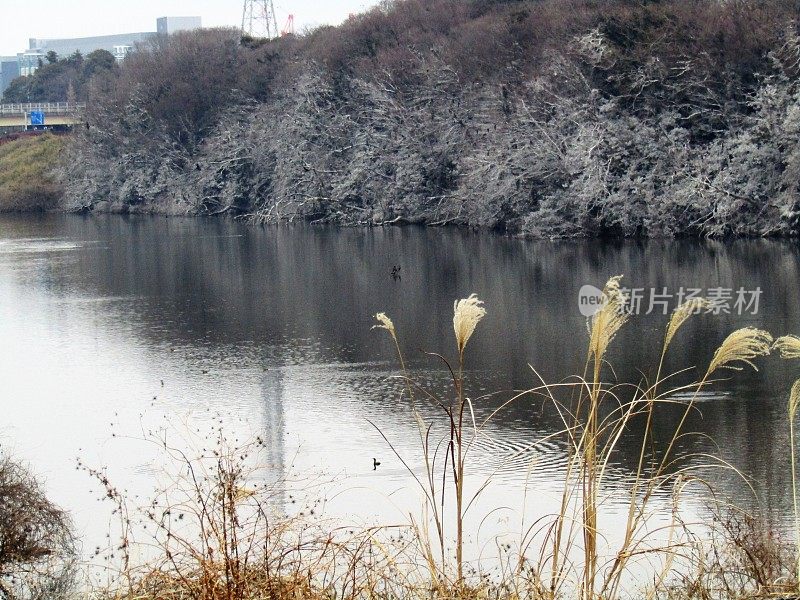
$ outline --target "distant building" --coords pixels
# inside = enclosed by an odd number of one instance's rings
[[[0,57],[0,96],[3,94],[13,80],[14,79],[19,76],[19,65],[17,57]]]
[[[192,30],[201,28],[201,18],[197,16],[177,16],[157,18],[157,31],[119,34],[81,38],[61,39],[46,39],[30,38],[28,50],[18,54],[16,58],[11,57],[9,62],[16,60],[17,66],[14,77],[32,75],[41,63],[45,62],[48,52],[54,52],[61,58],[65,58],[78,51],[85,56],[93,51],[101,49],[109,51],[120,61],[140,43],[144,42],[156,35],[168,35],[179,31]],[[5,83],[0,92],[7,87]],[[4,82],[6,76],[2,75]]]
[[[86,55],[93,51],[101,49],[111,52],[118,60],[122,60],[129,51],[138,43],[144,42],[153,36],[153,32],[132,33],[69,39],[30,39],[28,50],[18,55],[20,62],[20,74],[25,75],[31,74],[38,66],[39,59],[44,60],[44,56],[49,52],[53,51],[61,58],[67,57],[76,52]]]
[[[27,51],[17,55],[17,62],[20,76],[27,76],[33,74],[38,67],[40,62],[44,62],[44,54],[35,50],[33,51]]]
[[[194,30],[202,28],[201,17],[197,16],[177,16],[175,17],[162,17],[157,19],[157,33],[163,35],[169,35],[180,31]]]

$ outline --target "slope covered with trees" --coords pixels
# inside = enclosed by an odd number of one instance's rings
[[[131,55],[113,78],[89,89],[88,124],[73,141],[64,170],[68,209],[246,214],[265,222],[292,220],[360,224],[407,222],[468,225],[544,237],[599,235],[794,235],[800,226],[800,170],[798,77],[800,69],[799,5],[793,0],[396,0],[336,26],[271,41],[241,39],[234,30],[207,30],[160,38]]]

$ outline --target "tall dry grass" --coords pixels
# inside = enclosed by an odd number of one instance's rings
[[[421,465],[404,456],[392,442],[392,434],[374,424],[417,483],[425,506],[402,527],[357,528],[329,521],[286,515],[278,492],[281,482],[264,485],[259,462],[260,439],[234,444],[217,428],[205,452],[190,456],[183,445],[168,444],[166,437],[151,439],[173,463],[171,482],[146,507],[131,508],[102,470],[86,470],[101,482],[120,519],[119,569],[114,586],[104,588],[104,597],[150,599],[244,600],[266,598],[407,599],[458,598],[614,600],[624,598],[729,598],[796,589],[796,578],[785,558],[789,545],[771,533],[758,517],[730,508],[714,494],[717,519],[700,525],[685,522],[681,502],[689,485],[706,485],[701,470],[711,466],[735,470],[732,466],[683,451],[686,425],[701,392],[714,385],[721,370],[752,368],[775,347],[786,358],[800,358],[800,338],[778,338],[756,328],[738,329],[724,340],[696,381],[676,386],[662,371],[666,356],[687,321],[710,306],[700,298],[677,307],[666,325],[655,369],[638,384],[615,382],[609,358],[617,335],[632,322],[618,276],[606,284],[600,309],[589,321],[585,374],[510,394],[491,412],[475,410],[482,399],[469,394],[468,344],[488,312],[475,294],[453,304],[454,360],[435,354],[451,378],[447,394],[436,394],[407,367],[398,330],[389,315],[378,313],[376,327],[390,334],[401,365],[402,393],[407,396],[419,434]],[[560,415],[562,428],[549,437],[560,439],[567,451],[557,511],[523,527],[515,554],[498,555],[492,577],[466,558],[467,516],[490,481],[472,487],[474,446],[494,419],[515,402],[546,402]],[[622,478],[615,469],[623,444],[637,443],[634,472]],[[653,422],[664,410],[677,411],[677,422],[668,439],[657,439]],[[800,400],[800,380],[791,392],[789,407],[791,439],[794,446],[793,422]],[[623,504],[623,526],[608,519],[603,509],[612,501]],[[134,512],[149,527],[147,541],[134,539]],[[130,550],[143,544],[152,555],[137,565]]]
[[[798,548],[795,561],[795,573],[798,584],[798,592],[800,592],[800,507],[798,503],[798,489],[796,463],[796,449],[795,422],[800,402],[800,379],[797,379],[790,390],[787,411],[790,435],[791,475],[795,533],[795,538],[798,542]],[[783,359],[794,360],[800,358],[800,338],[794,335],[786,335],[775,340],[774,347]]]
[[[467,468],[467,454],[474,439],[468,439],[469,428],[465,426],[465,418],[469,412],[470,421],[475,423],[470,400],[465,394],[464,383],[465,352],[467,344],[486,312],[482,301],[473,294],[454,303],[453,327],[457,351],[457,359],[455,367],[443,356],[437,355],[447,368],[452,381],[453,399],[437,399],[421,388],[408,374],[393,322],[383,313],[377,313],[378,328],[386,329],[393,339],[404,374],[405,386],[411,400],[414,418],[417,425],[424,456],[425,483],[417,479],[424,492],[433,518],[437,542],[433,544],[427,527],[424,523],[413,523],[418,536],[425,541],[422,545],[432,581],[436,581],[440,594],[452,589],[459,589],[465,585],[464,568],[464,521],[466,509],[474,498],[465,498],[464,484]],[[440,457],[437,451],[431,451],[431,425],[425,423],[416,405],[416,391],[422,392],[426,400],[433,401],[445,416],[449,434],[443,451],[444,469],[451,474],[455,500],[454,523],[456,539],[455,544],[455,578],[450,577],[447,568],[447,546],[445,532],[445,500],[436,475],[437,467]],[[404,462],[412,474],[414,470]]]
[[[661,374],[666,354],[688,319],[711,306],[705,299],[693,299],[675,309],[666,327],[656,372],[651,384],[621,385],[609,381],[608,353],[618,333],[629,323],[628,300],[621,290],[620,277],[612,277],[604,287],[601,307],[590,319],[585,375],[556,384],[545,383],[512,396],[499,410],[514,402],[544,397],[561,415],[563,429],[555,435],[565,440],[568,454],[559,511],[550,520],[524,536],[519,559],[508,580],[521,582],[531,597],[552,599],[577,595],[586,600],[618,598],[631,592],[625,585],[645,561],[651,565],[651,584],[642,597],[653,597],[671,587],[678,572],[703,563],[680,515],[680,499],[686,487],[699,479],[688,454],[675,455],[678,443],[687,433],[683,430],[701,391],[714,383],[712,377],[722,369],[756,368],[753,360],[769,354],[773,337],[761,330],[746,327],[730,334],[716,351],[699,381],[670,388],[671,376]],[[420,430],[425,481],[419,480],[437,536],[431,537],[423,525],[416,525],[433,580],[441,583],[441,591],[466,590],[463,559],[464,479],[469,470],[464,458],[497,411],[482,421],[475,418],[474,401],[465,392],[465,351],[467,342],[486,313],[475,295],[457,302],[454,310],[457,368],[440,356],[452,378],[452,398],[435,397],[408,373],[395,326],[385,327],[386,314],[377,315],[381,327],[390,331],[403,368],[404,388],[411,398],[414,416]],[[627,507],[624,530],[616,548],[600,547],[611,537],[600,515],[613,494],[619,495],[619,485],[608,486],[608,474],[634,421],[643,422],[636,469],[626,484]],[[670,439],[655,440],[652,425],[656,412],[677,402],[676,393],[689,394]],[[434,423],[424,421],[417,407],[421,398],[437,408],[450,435],[445,436],[443,459],[431,437]],[[455,564],[449,565],[444,486],[449,482],[456,509],[451,511]],[[663,508],[659,500],[667,492],[673,501],[668,523],[653,530],[650,525]],[[471,418],[464,422],[465,409]],[[475,496],[465,500],[471,506]]]

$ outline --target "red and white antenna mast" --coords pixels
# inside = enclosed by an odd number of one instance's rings
[[[242,19],[242,34],[258,38],[265,38],[269,39],[278,37],[281,33],[278,27],[274,4],[272,0],[244,0]]]
[[[295,33],[294,14],[289,14],[283,29],[281,32],[281,36],[294,35]]]

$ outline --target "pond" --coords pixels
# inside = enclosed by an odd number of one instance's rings
[[[488,311],[466,349],[466,387],[479,417],[517,391],[584,372],[588,326],[578,304],[583,285],[598,286],[617,273],[642,301],[637,313],[610,346],[608,378],[636,383],[657,365],[667,316],[685,292],[696,288],[719,298],[716,313],[693,316],[679,333],[665,362],[665,372],[704,370],[715,349],[732,329],[756,325],[778,335],[800,332],[800,257],[796,243],[773,241],[529,241],[452,229],[392,228],[345,229],[299,226],[260,227],[231,220],[151,217],[46,215],[0,217],[0,378],[4,387],[0,442],[3,448],[25,459],[44,479],[54,500],[70,510],[87,547],[102,539],[110,524],[97,487],[75,464],[78,457],[91,466],[106,466],[113,481],[133,494],[146,494],[158,477],[151,450],[135,441],[160,423],[194,432],[221,422],[232,431],[263,436],[272,474],[292,474],[278,501],[286,511],[312,509],[334,518],[367,523],[402,522],[421,505],[421,496],[402,459],[417,465],[419,437],[403,387],[391,337],[374,328],[376,312],[392,317],[410,373],[431,391],[445,393],[449,374],[436,353],[455,361],[452,302],[476,292]],[[708,473],[716,488],[746,507],[759,503],[772,524],[782,529],[792,521],[786,400],[800,367],[772,356],[759,362],[760,370],[729,371],[700,400],[685,429],[708,435],[682,438],[680,451],[715,452],[749,479],[717,471]],[[470,477],[492,479],[474,514],[490,534],[551,512],[563,483],[565,447],[558,439],[539,441],[563,427],[556,413],[541,399],[526,395],[494,416],[472,454]],[[632,472],[639,452],[636,422],[615,458],[610,484]],[[655,429],[665,439],[683,414],[679,407],[666,408],[657,417]],[[701,486],[689,490],[688,510],[702,514],[703,492]],[[423,406],[425,418],[435,418],[438,408]],[[604,510],[614,519],[613,504]]]

